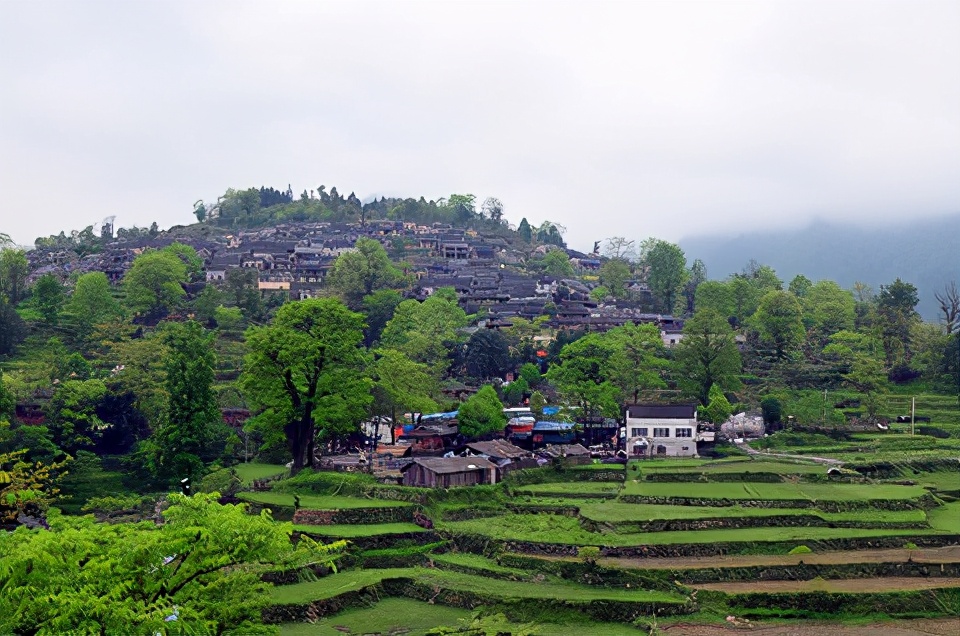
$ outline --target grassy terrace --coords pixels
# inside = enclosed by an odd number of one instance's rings
[[[515,540],[550,543],[618,547],[649,545],[712,543],[768,542],[818,540],[896,536],[903,536],[905,542],[916,536],[957,532],[951,528],[960,522],[954,522],[949,510],[937,510],[936,525],[931,518],[932,529],[913,529],[909,530],[811,527],[773,527],[642,533],[595,533],[583,529],[576,518],[553,515],[534,515],[510,514],[496,517],[438,524],[442,529],[485,536],[499,540]]]
[[[615,497],[620,489],[620,484],[615,482],[563,482],[559,483],[546,483],[521,487],[514,490],[516,494],[522,495],[543,496],[558,495],[574,497],[578,495]]]
[[[638,504],[607,502],[602,503],[590,502],[579,505],[581,517],[600,522],[639,522],[661,520],[679,520],[760,517],[795,515],[811,515],[818,516],[826,522],[853,521],[892,523],[921,523],[927,521],[927,514],[922,510],[887,511],[881,510],[867,510],[837,513],[829,513],[811,509],[771,508],[756,508],[735,506],[725,507],[706,507]]]
[[[640,462],[636,463],[641,474],[662,473],[728,474],[733,473],[771,473],[784,475],[797,474],[826,474],[827,467],[821,464],[796,462],[761,460],[755,460],[748,458],[738,458],[733,460],[721,461],[703,461],[699,464],[675,465],[654,462],[646,463]]]
[[[243,484],[250,485],[254,480],[263,479],[289,474],[289,470],[286,466],[273,464],[267,464],[251,462],[252,463],[242,463],[233,467]]]
[[[367,508],[398,507],[412,505],[405,502],[332,495],[323,495],[301,494],[300,499],[301,508],[323,510]],[[294,494],[271,492],[245,492],[237,496],[249,502],[294,507]]]
[[[479,555],[468,553],[446,553],[442,554],[437,554],[432,556],[433,561],[441,566],[448,565],[460,566],[490,572],[497,575],[510,576],[518,578],[529,578],[532,573],[517,569],[499,565],[493,560]]]
[[[344,539],[394,534],[417,533],[425,532],[424,529],[412,523],[398,522],[400,523],[367,524],[361,525],[294,525],[294,530],[335,538],[344,538]]]
[[[386,578],[410,578],[422,583],[435,586],[441,589],[471,592],[508,599],[566,599],[580,601],[609,600],[643,602],[682,603],[685,599],[680,595],[666,592],[619,588],[594,587],[559,581],[544,581],[531,586],[530,582],[505,580],[428,568],[398,568],[348,571],[324,577],[316,581],[275,587],[271,591],[271,601],[280,604],[296,604],[329,598],[378,583]]]
[[[897,500],[914,499],[927,493],[921,486],[905,486],[889,484],[875,484],[867,486],[858,484],[806,483],[801,484],[787,483],[665,483],[629,481],[624,485],[623,494],[653,497],[667,497],[713,499],[773,500],[846,501],[871,500]]]

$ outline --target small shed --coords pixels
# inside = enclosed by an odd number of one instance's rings
[[[497,466],[485,459],[478,457],[438,457],[434,458],[416,458],[401,469],[403,485],[408,486],[445,488],[489,484],[495,484],[497,480]]]

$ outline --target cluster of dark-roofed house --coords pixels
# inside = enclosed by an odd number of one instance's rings
[[[428,226],[392,221],[375,221],[364,224],[315,222],[285,223],[266,228],[239,230],[233,233],[206,232],[203,239],[179,227],[154,237],[141,237],[107,242],[101,252],[81,257],[65,248],[36,248],[27,253],[30,269],[28,283],[49,272],[66,279],[72,274],[102,270],[112,283],[119,283],[135,258],[146,250],[162,248],[176,241],[194,247],[204,262],[206,282],[197,283],[187,292],[197,292],[207,283],[220,284],[232,268],[256,271],[258,288],[264,293],[288,293],[292,299],[313,297],[321,287],[339,255],[354,250],[359,237],[378,239],[393,256],[407,263],[417,282],[408,294],[421,300],[443,286],[455,289],[467,314],[486,309],[486,327],[497,328],[511,325],[511,319],[549,316],[548,328],[604,330],[631,322],[657,323],[666,346],[674,345],[681,337],[682,323],[670,316],[643,312],[639,304],[623,302],[599,304],[590,298],[590,289],[580,280],[539,276],[523,271],[522,266],[528,254],[514,248],[506,238],[492,233],[480,233],[437,223]],[[566,249],[576,270],[584,274],[600,268],[600,258]]]

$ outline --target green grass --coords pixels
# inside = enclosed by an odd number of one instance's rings
[[[892,500],[914,499],[927,493],[921,486],[904,486],[888,484],[878,484],[784,483],[671,483],[629,481],[625,485],[623,494],[653,497],[668,497],[714,499],[837,501]]]
[[[523,540],[536,542],[617,547],[628,546],[711,543],[763,543],[783,541],[826,540],[830,539],[902,536],[906,539],[914,536],[940,534],[951,529],[953,521],[949,520],[949,510],[938,516],[939,524],[935,529],[875,529],[808,527],[772,527],[665,532],[625,533],[597,533],[588,531],[581,527],[577,519],[555,515],[533,515],[509,514],[500,517],[443,523],[441,528],[453,531],[481,535],[500,540]]]
[[[336,538],[354,538],[393,534],[418,533],[426,532],[423,528],[412,523],[400,522],[394,523],[356,525],[323,525],[319,526],[309,525],[293,525],[294,530]]]
[[[250,485],[255,479],[264,479],[274,477],[288,473],[289,469],[282,465],[266,464],[252,462],[250,463],[242,463],[233,467],[239,477],[244,485]]]
[[[502,575],[513,576],[520,578],[528,578],[532,573],[517,569],[501,566],[495,561],[479,555],[468,553],[445,553],[443,554],[437,554],[432,556],[433,561],[441,567],[452,564],[471,568],[479,570],[483,570]]]
[[[327,576],[315,581],[271,588],[271,600],[278,604],[296,604],[329,598],[378,583],[386,578],[406,577],[441,589],[472,592],[509,599],[564,599],[581,601],[608,600],[643,602],[683,602],[684,598],[678,594],[660,591],[580,585],[561,581],[542,581],[534,585],[526,581],[511,581],[428,568],[399,568],[391,569],[352,570]]]
[[[928,511],[928,520],[931,527],[938,530],[956,533],[960,533],[960,502],[952,502]]]
[[[720,462],[710,462],[699,465],[677,466],[671,466],[652,465],[648,467],[641,464],[640,474],[659,473],[694,473],[715,474],[752,473],[771,473],[784,475],[797,474],[826,474],[826,468],[823,464],[805,463],[790,461],[755,460],[747,458],[739,458]]]
[[[395,507],[409,506],[411,503],[355,497],[330,495],[315,495],[301,494],[300,499],[300,507],[306,509],[328,510],[345,509]],[[251,502],[294,507],[294,494],[271,492],[245,492],[238,495],[241,499]]]
[[[361,589],[365,587],[379,583],[383,578],[394,577],[408,577],[416,575],[418,568],[400,568],[396,569],[382,569],[352,570],[326,576],[314,581],[273,587],[270,591],[271,602],[278,604],[299,604],[334,597],[344,593]]]
[[[515,493],[522,495],[570,495],[574,496],[578,494],[607,495],[613,498],[618,492],[621,485],[617,482],[558,482],[532,485],[516,488]]]
[[[837,513],[827,513],[815,509],[791,508],[760,508],[733,506],[727,507],[711,507],[656,505],[605,502],[601,503],[592,502],[580,504],[580,514],[585,518],[600,522],[641,522],[659,520],[675,520],[764,517],[791,515],[815,515],[828,522],[845,521],[867,521],[892,523],[923,522],[927,519],[924,510],[889,511],[883,510],[868,510]]]
[[[954,472],[944,472],[923,473],[916,475],[906,477],[916,482],[922,486],[928,486],[932,487],[936,490],[946,492],[955,492],[960,491],[960,471]]]
[[[304,623],[284,624],[280,626],[280,636],[344,636],[348,634],[385,634],[407,630],[402,633],[408,636],[416,636],[424,634],[431,629],[442,626],[455,626],[468,619],[474,614],[469,610],[449,607],[403,598],[385,598],[371,607],[351,609],[319,620],[314,624]]]

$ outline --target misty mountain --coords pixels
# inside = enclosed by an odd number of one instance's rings
[[[689,261],[699,258],[705,262],[710,279],[722,279],[743,269],[751,258],[773,267],[785,284],[800,272],[812,280],[829,279],[848,289],[858,280],[870,285],[876,292],[881,284],[889,284],[898,277],[918,287],[920,299],[918,309],[926,320],[937,319],[937,308],[934,293],[950,280],[960,282],[960,214],[950,216],[905,221],[901,224],[869,227],[818,220],[803,229],[745,232],[735,236],[697,235],[679,241]]]

